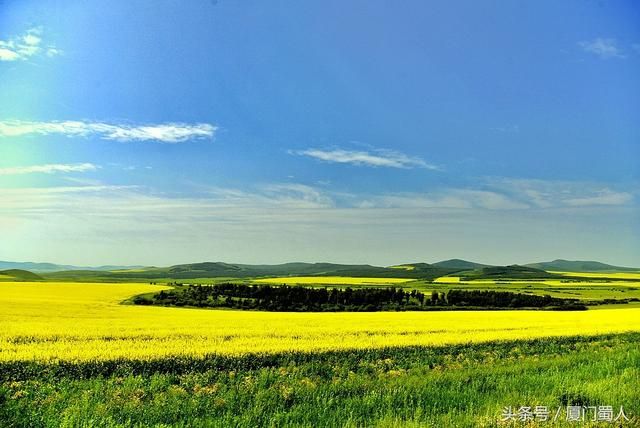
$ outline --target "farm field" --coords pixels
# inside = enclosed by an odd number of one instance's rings
[[[324,351],[346,349],[380,348],[391,346],[439,345],[500,340],[573,335],[591,335],[640,331],[640,309],[554,312],[546,311],[474,311],[434,313],[405,312],[343,313],[276,313],[252,311],[226,311],[120,305],[122,301],[136,294],[158,291],[166,287],[146,284],[45,283],[3,283],[0,295],[0,361],[53,360],[65,359],[72,361],[127,359],[149,359],[179,355],[201,357],[212,353],[230,355],[300,351]]]
[[[406,283],[414,280],[407,278],[384,278],[362,277],[328,276],[301,276],[299,277],[281,277],[256,279],[251,282],[257,283],[272,284],[280,285],[284,284],[289,285],[344,285],[348,286],[357,285],[390,285]]]
[[[632,277],[622,277],[610,276],[604,277],[596,276],[587,280],[568,277],[564,279],[514,280],[492,280],[486,279],[465,281],[455,275],[437,278],[432,282],[425,282],[417,281],[410,284],[415,288],[422,290],[436,290],[453,288],[467,290],[482,290],[507,291],[539,295],[547,294],[553,297],[576,298],[586,300],[619,299],[640,299],[640,281]],[[584,278],[590,274],[584,274]]]
[[[168,288],[164,286],[134,283],[120,284],[29,282],[2,283],[0,299],[0,419],[18,427],[63,426],[188,426],[259,426],[264,425],[297,426],[497,426],[504,406],[543,405],[553,408],[578,403],[624,406],[627,415],[640,414],[637,385],[640,380],[640,308],[568,312],[532,311],[400,312],[348,313],[287,313],[147,307],[120,304],[134,295]]]
[[[588,301],[594,301],[606,299],[640,299],[640,279],[636,279],[636,273],[609,273],[605,274],[585,273],[572,273],[567,275],[567,279],[530,279],[526,280],[504,279],[484,279],[464,280],[457,276],[447,276],[436,278],[432,281],[401,278],[365,278],[337,276],[333,277],[279,277],[254,279],[249,282],[277,285],[281,284],[325,287],[342,287],[361,288],[371,286],[391,286],[398,287],[408,290],[415,289],[423,292],[442,291],[450,289],[506,291],[538,295],[547,295],[560,298],[576,298]],[[193,282],[208,283],[218,283],[222,281],[203,278]],[[226,279],[224,281],[238,282],[238,280]]]
[[[640,280],[640,272],[575,272],[553,271],[548,271],[551,273],[560,274],[569,277],[580,277],[614,279],[623,279]]]

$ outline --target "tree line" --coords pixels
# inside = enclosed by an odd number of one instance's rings
[[[304,312],[311,311],[368,311],[427,310],[439,307],[484,308],[534,308],[587,309],[576,299],[565,299],[500,291],[458,290],[451,290],[446,293],[434,291],[428,295],[416,290],[407,291],[401,288],[390,287],[386,288],[320,288],[282,285],[282,286],[223,283],[212,285],[182,285],[170,290],[164,290],[151,296],[137,296],[134,300],[134,304],[149,305],[202,307]]]

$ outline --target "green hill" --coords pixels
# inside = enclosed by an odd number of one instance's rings
[[[516,265],[512,265],[508,266],[492,266],[486,267],[465,273],[465,279],[537,279],[561,277],[562,276],[549,273],[543,270],[526,266]]]
[[[635,268],[615,266],[595,261],[572,261],[560,259],[557,259],[550,262],[543,262],[528,264],[524,266],[550,271],[582,272],[615,272],[636,271],[640,271],[640,268]]]
[[[463,270],[471,270],[478,269],[486,267],[489,267],[489,265],[482,264],[460,259],[450,259],[435,263],[431,266],[448,269]]]
[[[424,263],[409,264],[413,269],[399,269],[367,265],[353,265],[326,263],[302,263],[298,262],[272,265],[231,264],[216,262],[207,262],[172,266],[166,270],[165,275],[175,278],[224,277],[294,276],[342,276],[365,277],[394,277],[417,278],[433,278],[450,272],[450,270],[438,268]],[[154,275],[159,272],[149,271],[144,274]]]
[[[42,280],[42,277],[32,272],[26,270],[18,269],[9,269],[0,271],[0,279],[5,279],[23,281],[33,281]]]
[[[299,262],[271,265],[232,264],[221,262],[203,262],[198,263],[174,265],[170,267],[137,269],[126,271],[64,271],[47,274],[47,278],[62,280],[77,280],[81,279],[94,280],[159,280],[164,279],[185,280],[199,278],[214,278],[218,277],[235,278],[293,276],[341,276],[364,277],[391,277],[423,279],[431,279],[451,273],[456,270],[442,268],[423,263],[410,264],[411,269],[401,269],[368,265],[355,265],[324,263],[303,263]]]

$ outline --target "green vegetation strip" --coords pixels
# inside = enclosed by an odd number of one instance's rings
[[[177,285],[173,290],[164,290],[154,294],[137,295],[131,302],[140,305],[150,305],[211,308],[228,308],[237,309],[297,312],[366,311],[430,310],[448,308],[541,308],[567,310],[586,310],[585,306],[576,299],[558,298],[500,291],[452,290],[445,294],[434,291],[428,296],[419,291],[393,287],[381,288],[327,288],[292,286],[251,285],[228,283],[211,285]]]
[[[559,406],[623,406],[632,426],[640,414],[640,360],[639,333],[582,338],[578,337],[437,347],[415,347],[317,353],[293,353],[274,355],[252,355],[238,358],[214,356],[202,359],[170,359],[146,361],[71,364],[4,363],[0,367],[0,421],[8,427],[90,426],[94,427],[173,426],[406,426],[497,426],[504,406],[548,406],[553,412]]]

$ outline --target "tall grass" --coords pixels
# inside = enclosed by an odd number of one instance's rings
[[[548,406],[551,411],[570,404],[623,406],[628,416],[634,418],[626,426],[638,426],[640,413],[640,333],[586,338],[575,337],[434,347],[408,347],[316,353],[293,352],[270,355],[221,356],[211,355],[201,358],[171,358],[143,361],[129,360],[44,363],[28,362],[5,362],[0,365],[0,421],[9,427],[222,426],[408,426],[467,427],[499,426],[503,406]],[[577,426],[573,423],[553,423],[548,426]]]

